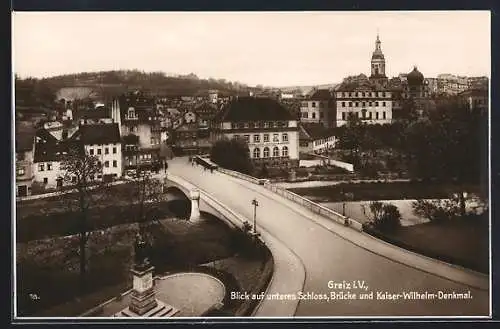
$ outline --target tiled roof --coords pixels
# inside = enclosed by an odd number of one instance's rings
[[[16,125],[15,138],[15,148],[16,152],[27,151],[32,150],[34,144],[35,130],[33,129],[22,127]]]
[[[120,143],[120,137],[119,128],[117,123],[113,123],[111,124],[106,124],[86,125],[80,126],[79,131],[74,135],[78,134],[80,139],[85,145],[93,144],[97,144]]]
[[[223,111],[221,111],[220,120],[223,121],[237,122],[252,121],[264,121],[287,120],[294,120],[294,119],[290,112],[282,105],[274,99],[254,97],[239,97],[229,103]]]
[[[329,90],[327,89],[318,89],[320,90],[316,90],[310,97],[311,100],[328,100],[332,98],[332,96]]]
[[[302,124],[302,126],[306,132],[309,137],[313,139],[317,139],[330,136],[333,134],[331,129],[329,129],[323,126],[323,124],[315,123],[304,123],[306,124]]]

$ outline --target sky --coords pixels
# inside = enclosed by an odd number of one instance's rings
[[[441,73],[448,73],[469,76],[490,76],[491,57],[490,11],[392,12],[324,12],[13,12],[13,71],[22,77],[48,77],[62,74],[108,70],[137,69],[148,72],[161,71],[171,74],[196,74],[201,78],[222,78],[251,85],[286,86],[337,83],[347,76],[363,73],[369,75],[371,55],[375,47],[375,40],[378,31],[386,61],[386,74],[390,77],[409,72],[416,66],[427,77],[434,77]]]

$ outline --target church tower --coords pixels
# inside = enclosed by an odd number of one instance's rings
[[[387,82],[387,78],[385,72],[385,58],[382,52],[381,47],[381,41],[377,32],[377,36],[375,44],[375,49],[372,54],[371,63],[371,73],[370,80],[378,82],[383,84],[383,83]]]

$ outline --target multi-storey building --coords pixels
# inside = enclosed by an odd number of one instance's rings
[[[335,124],[335,102],[332,94],[329,90],[325,89],[321,89],[313,92],[311,96],[309,96],[307,100],[302,100],[300,109],[301,113],[300,121],[304,123],[320,123],[327,127],[331,126]]]
[[[489,80],[488,77],[484,76],[479,76],[481,77],[469,77],[467,82],[468,84],[468,89],[487,89],[488,87]]]
[[[15,143],[16,159],[16,165],[15,169],[16,175],[16,196],[20,197],[30,195],[32,184],[34,180],[33,161],[34,163],[34,152],[35,136],[32,131],[20,131],[16,129]]]
[[[217,117],[217,124],[216,135],[218,139],[223,138],[231,139],[238,138],[245,140],[248,144],[250,152],[250,156],[252,160],[257,167],[267,166],[268,167],[298,167],[299,161],[299,145],[298,122],[285,107],[274,99],[253,97],[240,97],[229,102]]]
[[[105,124],[85,125],[81,126],[76,134],[74,139],[79,141],[88,155],[97,157],[102,166],[102,173],[103,179],[111,180],[122,176],[123,167],[122,160],[122,142],[120,136],[118,123],[112,123],[110,124]],[[97,177],[95,178],[100,179],[101,177]]]
[[[156,108],[154,99],[139,92],[124,94],[112,102],[111,115],[113,122],[118,123],[120,135],[124,137],[124,144],[125,168],[129,169],[138,166],[144,166],[146,167],[159,165],[160,161],[160,145],[167,140],[167,127],[164,126],[161,111]]]
[[[438,93],[452,95],[456,95],[468,89],[468,78],[464,76],[460,76],[449,74],[441,74],[437,76]]]
[[[483,88],[479,89],[470,89],[463,92],[458,95],[461,99],[467,106],[471,110],[488,111],[489,103],[488,90]]]
[[[367,124],[388,124],[392,122],[392,92],[388,89],[373,83],[366,79],[364,83],[350,84],[350,83],[341,85],[336,91],[336,126],[341,126],[347,123],[349,116],[354,116],[360,119]]]

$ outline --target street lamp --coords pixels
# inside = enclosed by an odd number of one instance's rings
[[[252,204],[254,207],[254,226],[253,224],[254,230],[254,234],[256,234],[256,210],[259,205],[257,200],[255,198],[252,200]]]

